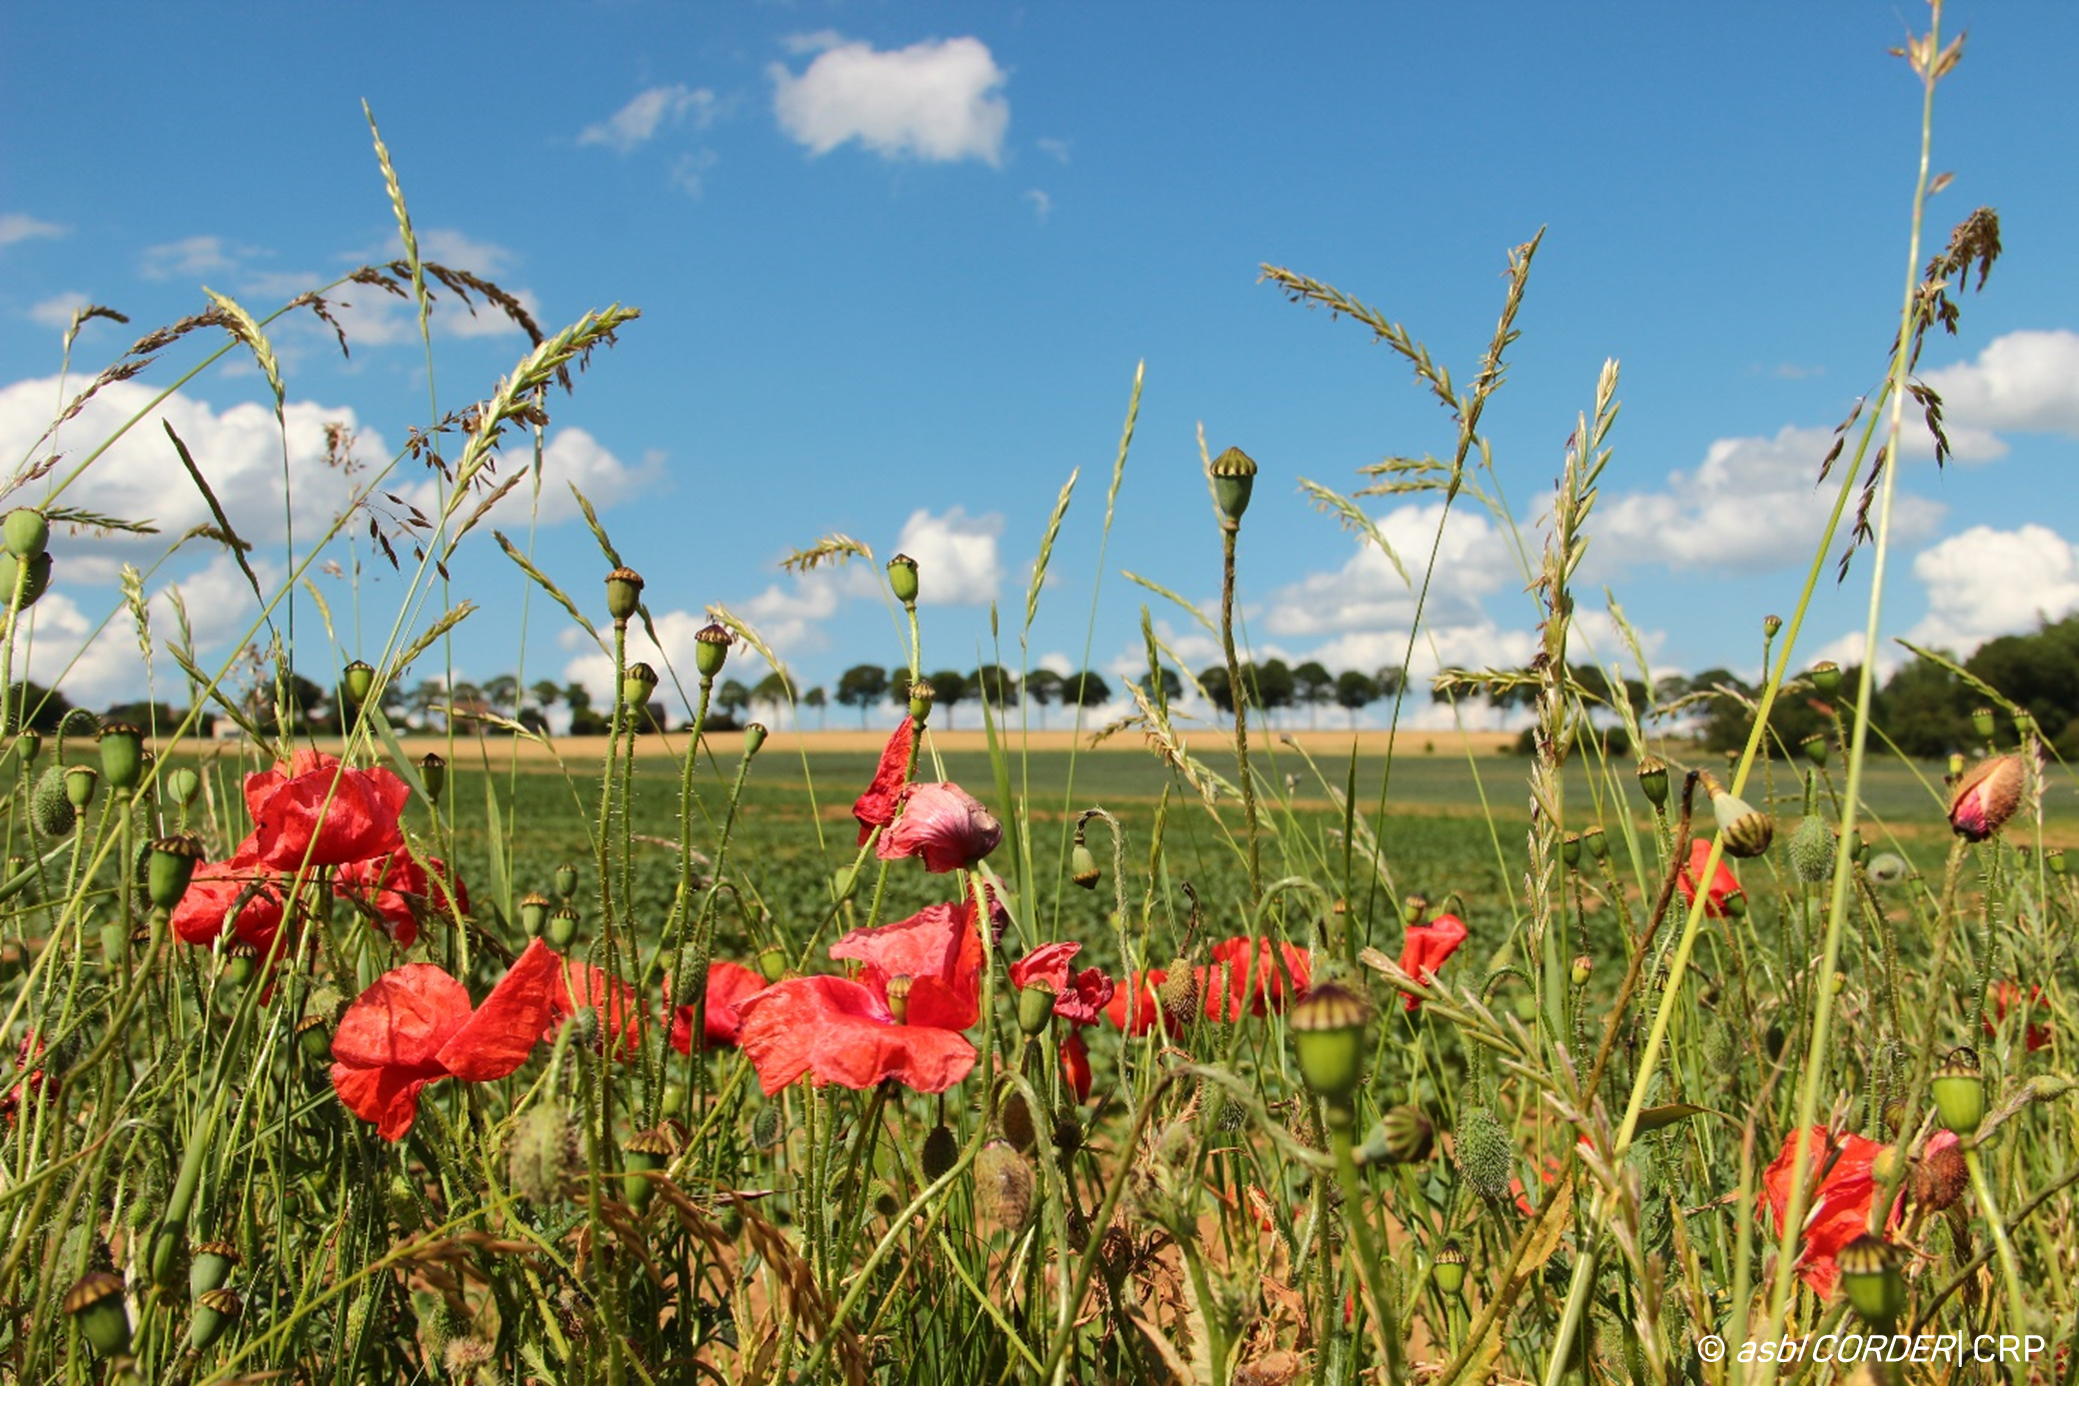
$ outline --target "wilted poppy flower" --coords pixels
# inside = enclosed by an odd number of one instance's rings
[[[2004,754],[1988,758],[1966,773],[1958,780],[1952,796],[1949,815],[1953,830],[1972,843],[1991,837],[2016,812],[2023,797],[2025,766],[2019,755]]]
[[[1092,1071],[1087,1049],[1081,1036],[1080,1029],[1071,1031],[1062,1042],[1059,1053],[1065,1082],[1076,1104],[1088,1100],[1092,1087]]]
[[[1996,1034],[1995,1023],[2002,1024],[2016,1004],[2024,1002],[2018,985],[2010,981],[2002,981],[1992,984],[1993,1007],[1992,1017],[1983,1022],[1987,1035]],[[2026,1052],[2037,1052],[2052,1042],[2052,1027],[2048,1024],[2029,1024],[2024,1035]],[[2025,1004],[2031,1009],[2048,1007],[2048,998],[2041,986],[2033,986]]]
[[[1399,963],[1404,972],[1421,984],[1430,984],[1430,978],[1467,938],[1468,930],[1463,920],[1446,911],[1428,924],[1407,927]],[[1414,1011],[1421,1002],[1420,995],[1404,993],[1404,1006],[1407,1011]]]
[[[254,826],[255,854],[260,864],[279,872],[296,872],[304,866],[332,866],[379,857],[395,849],[400,841],[398,822],[411,790],[403,780],[381,768],[347,769],[334,757],[314,751],[299,751],[288,761],[244,777],[244,795]]]
[[[758,972],[732,962],[716,961],[709,966],[704,1001],[704,1043],[706,1047],[736,1046],[741,1025],[741,1004],[754,994],[768,987],[766,979]],[[687,1004],[675,1008],[671,1038],[671,1047],[683,1054],[691,1053],[693,1005]]]
[[[419,1093],[429,1084],[451,1075],[476,1083],[501,1079],[521,1067],[552,1017],[563,961],[537,938],[473,1013],[466,988],[435,964],[414,963],[381,975],[347,1009],[333,1038],[331,1079],[342,1102],[386,1140],[400,1140],[415,1122]]]
[[[1704,903],[1706,914],[1715,917],[1723,917],[1736,911],[1736,901],[1744,901],[1742,889],[1727,860],[1721,856]],[[1686,900],[1694,904],[1702,874],[1707,863],[1712,844],[1708,839],[1693,839],[1688,863],[1676,873],[1678,887]]]
[[[1286,970],[1290,970],[1295,993],[1306,993],[1311,981],[1310,960],[1306,950],[1282,941],[1274,955],[1271,940],[1234,937],[1214,945],[1205,972],[1205,1016],[1216,1022],[1236,1022],[1245,1011],[1260,1017],[1270,1009],[1282,1008],[1287,991]]]
[[[423,919],[449,914],[447,888],[452,888],[463,915],[469,912],[468,894],[459,877],[450,877],[437,857],[422,865],[401,842],[393,850],[375,857],[342,864],[335,873],[334,893],[360,907],[403,948],[409,948],[418,937]]]
[[[1835,1257],[1844,1246],[1866,1232],[1875,1187],[1872,1166],[1883,1145],[1851,1133],[1830,1144],[1825,1129],[1814,1125],[1807,1130],[1807,1174],[1816,1177],[1808,1202],[1797,1274],[1824,1298],[1830,1298],[1840,1275]],[[1781,1231],[1792,1187],[1791,1168],[1798,1144],[1797,1132],[1791,1132],[1774,1162],[1763,1173],[1764,1198],[1777,1232]],[[1900,1210],[1896,1204],[1892,1213],[1895,1221]]]
[[[1168,978],[1167,970],[1155,969],[1136,972],[1131,981],[1115,981],[1113,994],[1105,1010],[1106,1016],[1115,1028],[1128,1036],[1142,1036],[1152,1029],[1161,1010],[1158,991]]]
[[[862,1091],[892,1077],[919,1091],[932,1094],[943,1092],[963,1079],[978,1060],[974,1046],[957,1030],[897,1021],[885,997],[866,984],[832,975],[786,979],[749,998],[741,1007],[740,1047],[756,1067],[762,1089],[768,1097],[807,1074],[818,1087],[833,1083]],[[919,1010],[913,999],[908,1011],[913,1019]]]
[[[871,783],[855,802],[851,811],[860,824],[857,845],[863,846],[876,828],[887,826],[894,819],[901,792],[906,782],[914,741],[914,721],[908,716],[903,716],[884,748]]]
[[[830,947],[831,958],[863,962],[858,981],[886,1003],[889,980],[900,977],[910,980],[904,1019],[910,1024],[957,1030],[972,1026],[979,1016],[979,984],[983,954],[972,901],[963,904],[945,903],[926,907],[907,919],[884,927],[856,929]]]
[[[249,836],[226,862],[199,864],[195,869],[186,890],[170,916],[169,927],[174,935],[188,944],[211,946],[223,935],[227,944],[246,944],[264,957],[270,952],[282,927],[286,895],[276,873],[258,862],[256,838]]]
[[[954,783],[908,784],[900,794],[900,813],[883,832],[877,846],[877,856],[886,861],[921,855],[929,872],[942,873],[963,869],[991,853],[1002,839],[1002,828],[982,804]]]
[[[1082,946],[1076,942],[1058,942],[1040,946],[1012,965],[1009,972],[1014,987],[1022,990],[1036,978],[1044,980],[1047,986],[1056,991],[1055,1014],[1080,1027],[1092,1026],[1114,997],[1113,980],[1103,972],[1093,968],[1071,973],[1069,965]]]

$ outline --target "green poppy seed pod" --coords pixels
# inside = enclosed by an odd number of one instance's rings
[[[357,659],[348,664],[342,673],[340,691],[342,701],[356,712],[366,704],[372,693],[376,675],[374,667],[365,661]]]
[[[1593,970],[1593,958],[1585,953],[1575,957],[1572,962],[1570,976],[1571,984],[1577,988],[1584,987],[1590,980]]]
[[[421,783],[429,799],[436,804],[440,803],[447,777],[447,762],[440,754],[430,752],[420,758],[418,766]]]
[[[1439,1290],[1448,1296],[1456,1297],[1462,1292],[1467,1268],[1468,1256],[1456,1240],[1450,1240],[1438,1251],[1433,1259],[1432,1276]]]
[[[1777,635],[1782,626],[1782,620],[1779,615],[1769,614],[1763,620],[1764,638],[1772,641]]]
[[[20,589],[20,604],[24,609],[33,605],[47,589],[51,578],[52,559],[47,551],[25,560],[19,560],[11,554],[0,554],[0,607],[14,601],[16,589]]]
[[[550,913],[547,925],[546,942],[553,949],[560,952],[570,950],[576,939],[580,922],[579,912],[568,906],[563,906]]]
[[[105,1358],[126,1353],[131,1343],[131,1329],[122,1279],[109,1272],[90,1272],[68,1291],[63,1300],[63,1310],[78,1323],[80,1330],[97,1354]]]
[[[6,551],[18,560],[28,560],[43,554],[47,550],[50,534],[49,525],[43,513],[33,508],[22,507],[9,512],[4,525],[4,542]]]
[[[142,730],[131,723],[113,722],[101,727],[97,734],[97,745],[103,776],[111,787],[119,793],[133,792],[142,775],[144,764],[144,736]]]
[[[753,721],[744,727],[744,754],[747,759],[755,756],[763,746],[769,734],[768,728],[761,723]]]
[[[101,775],[88,765],[76,765],[65,770],[63,782],[66,799],[77,812],[91,806]]]
[[[1771,845],[1774,831],[1773,821],[1768,815],[1726,790],[1707,773],[1702,779],[1712,799],[1714,816],[1722,834],[1724,851],[1737,859],[1761,857]]]
[[[566,861],[558,865],[554,872],[552,884],[554,895],[566,902],[575,895],[579,882],[579,870],[574,863]]]
[[[1400,1164],[1422,1163],[1428,1160],[1434,1150],[1434,1125],[1419,1108],[1409,1105],[1400,1105],[1389,1110],[1382,1119],[1381,1125],[1386,1153],[1386,1162]]]
[[[1808,764],[1816,768],[1823,768],[1827,761],[1829,750],[1827,739],[1823,733],[1814,733],[1804,738],[1801,744],[1801,750]]]
[[[972,1167],[974,1200],[977,1220],[1014,1234],[1023,1227],[1031,1211],[1035,1177],[1021,1154],[1006,1140],[996,1139],[983,1146]]]
[[[1830,879],[1835,863],[1838,843],[1831,825],[1816,814],[1807,814],[1792,832],[1789,842],[1789,853],[1793,870],[1800,880],[1809,883],[1819,883]]]
[[[912,976],[898,975],[888,979],[884,988],[884,996],[893,1017],[898,1024],[906,1023],[909,998],[913,985]]]
[[[1017,1013],[1019,1027],[1028,1037],[1036,1037],[1045,1029],[1054,1012],[1057,996],[1057,992],[1050,981],[1043,977],[1035,976],[1027,982],[1020,991]]]
[[[712,679],[722,670],[735,639],[728,629],[718,623],[710,622],[697,631],[695,638],[695,653],[696,667],[703,678]]]
[[[919,589],[918,563],[906,554],[896,554],[887,562],[887,572],[891,588],[897,599],[906,606],[913,605],[917,601]]]
[[[1077,885],[1087,890],[1095,889],[1100,881],[1100,869],[1097,860],[1082,840],[1078,839],[1073,845],[1071,855],[1071,879]]]
[[[1424,924],[1429,906],[1427,898],[1419,893],[1409,895],[1403,904],[1403,917],[1406,924],[1411,926]]]
[[[761,973],[769,983],[776,983],[786,977],[788,970],[788,961],[784,950],[777,947],[767,946],[758,951],[757,961]]]
[[[1886,1333],[1904,1310],[1907,1298],[1906,1286],[1900,1264],[1901,1250],[1878,1237],[1866,1233],[1843,1246],[1835,1259],[1849,1300],[1863,1320],[1879,1333]]]
[[[1509,1134],[1492,1110],[1485,1107],[1474,1107],[1466,1113],[1461,1123],[1455,1144],[1457,1163],[1468,1184],[1490,1202],[1506,1203],[1511,1199],[1510,1181],[1514,1173],[1514,1146]]]
[[[2048,849],[2045,855],[2049,869],[2053,874],[2063,876],[2067,871],[2065,852],[2061,849]]]
[[[1808,679],[1820,699],[1831,704],[1839,698],[1842,676],[1839,664],[1831,660],[1823,660],[1813,665],[1808,674]]]
[[[932,711],[935,699],[935,690],[927,680],[919,679],[909,686],[909,713],[917,725],[922,726],[927,722]]]
[[[111,920],[102,923],[98,933],[104,964],[112,970],[121,967],[128,944],[128,933],[120,922]]]
[[[1952,784],[1963,775],[1968,760],[1962,753],[1952,751],[1947,758],[1947,778]]]
[[[207,1293],[223,1287],[228,1281],[233,1270],[244,1261],[235,1244],[220,1240],[202,1244],[194,1249],[189,1268],[189,1289],[191,1301],[198,1301]]]
[[[618,626],[623,626],[638,610],[645,581],[638,573],[624,566],[615,568],[605,578],[606,601],[608,613]]]
[[[1237,447],[1230,447],[1211,463],[1210,472],[1216,504],[1227,530],[1237,529],[1251,499],[1254,478],[1258,470],[1256,463]]]
[[[34,731],[22,731],[14,737],[11,748],[14,759],[25,769],[34,763],[40,753],[41,745],[41,735]]]
[[[1561,853],[1563,864],[1570,869],[1578,868],[1580,860],[1582,843],[1580,835],[1576,833],[1568,833],[1562,838]]]
[[[1982,1121],[1987,1100],[1979,1059],[1969,1047],[1959,1047],[1952,1051],[1932,1079],[1931,1088],[1938,1115],[1945,1128],[1961,1137],[1973,1135]]]
[[[550,898],[538,891],[530,891],[519,902],[519,916],[523,934],[530,940],[541,935],[547,923],[551,905]]]
[[[920,1153],[920,1165],[926,1182],[934,1182],[951,1172],[957,1163],[960,1147],[956,1136],[949,1126],[939,1123],[926,1134]]]
[[[1666,763],[1656,756],[1647,756],[1641,760],[1636,771],[1637,780],[1644,795],[1656,809],[1664,808],[1669,796],[1669,778]]]
[[[168,796],[184,811],[190,807],[199,793],[200,779],[199,774],[191,768],[179,767],[164,772],[164,784]]]
[[[219,978],[226,987],[233,989],[242,988],[252,977],[259,960],[258,951],[250,945],[242,942],[230,947]]]
[[[658,684],[658,674],[647,662],[638,662],[628,666],[623,675],[620,688],[620,700],[623,707],[631,711],[640,711],[646,708]]]
[[[1734,890],[1723,894],[1721,900],[1728,916],[1734,919],[1738,919],[1744,916],[1747,910],[1747,901],[1743,891]]]
[[[1310,1092],[1333,1103],[1347,1103],[1359,1084],[1363,1069],[1364,1032],[1372,1013],[1370,1003],[1362,995],[1338,983],[1325,982],[1316,986],[1294,1004],[1289,1020],[1301,1076]]]
[[[194,870],[203,857],[203,848],[198,839],[190,834],[175,834],[151,840],[146,866],[146,884],[148,898],[154,910],[169,914],[187,892]]]
[[[1583,830],[1582,841],[1589,854],[1599,861],[1606,859],[1609,851],[1608,839],[1604,829],[1600,825]]]
[[[295,1034],[298,1051],[306,1060],[315,1063],[330,1057],[332,1030],[323,1016],[312,1014],[301,1019],[296,1026]]]
[[[662,1171],[678,1153],[680,1140],[675,1130],[666,1123],[632,1135],[623,1145],[623,1157],[628,1173],[625,1183],[625,1197],[630,1207],[638,1214],[643,1214],[654,1195],[656,1185],[647,1175]]]
[[[235,1292],[220,1288],[211,1290],[196,1298],[187,1339],[189,1348],[198,1352],[209,1350],[242,1315],[242,1301]]]
[[[1973,710],[1970,717],[1974,732],[1981,741],[1991,742],[1995,734],[1996,718],[1995,713],[1988,707],[1980,707]]]

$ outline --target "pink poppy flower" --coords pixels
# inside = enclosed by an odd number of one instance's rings
[[[1001,826],[980,803],[954,783],[913,783],[902,790],[899,814],[881,834],[876,853],[884,862],[922,855],[928,872],[943,873],[967,868],[994,850],[1002,838]]]
[[[856,929],[830,947],[831,958],[864,962],[858,980],[886,1002],[889,982],[897,977],[909,979],[906,1022],[944,1029],[970,1028],[979,1018],[979,984],[983,954],[972,901],[961,904],[945,903],[926,907],[904,920],[883,927]],[[997,909],[992,898],[992,917]]]
[[[741,1007],[740,1047],[755,1065],[762,1090],[768,1097],[807,1074],[815,1086],[835,1084],[862,1091],[892,1077],[927,1095],[943,1092],[967,1076],[977,1060],[976,1048],[956,1029],[897,1020],[885,997],[866,984],[832,975],[786,979],[749,998]],[[920,1012],[913,1001],[906,1013],[913,1021]]]

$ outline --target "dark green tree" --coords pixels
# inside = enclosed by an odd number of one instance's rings
[[[1318,707],[1336,700],[1336,680],[1324,665],[1314,660],[1306,660],[1291,670],[1296,689],[1297,702],[1309,708],[1309,729],[1318,728]]]
[[[1354,728],[1363,709],[1379,697],[1378,686],[1375,677],[1356,670],[1346,670],[1335,678],[1334,700],[1351,713],[1351,723]]]
[[[889,690],[888,673],[880,667],[868,664],[860,664],[847,669],[839,678],[835,695],[838,703],[859,709],[861,729],[866,727],[866,709],[880,700]]]

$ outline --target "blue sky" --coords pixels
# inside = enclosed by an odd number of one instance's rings
[[[131,326],[88,325],[72,360],[88,376],[142,331],[203,309],[205,284],[260,313],[397,246],[360,101],[381,121],[425,252],[514,289],[550,330],[615,301],[644,313],[551,409],[551,476],[585,485],[681,660],[711,601],[753,620],[808,684],[902,655],[888,612],[859,573],[788,577],[778,559],[832,531],[924,562],[927,666],[973,667],[997,597],[1012,655],[1032,557],[1063,480],[1083,468],[1030,643],[1033,664],[1081,661],[1106,484],[1136,362],[1147,362],[1140,426],[1118,504],[1090,663],[1140,672],[1139,607],[1196,667],[1214,648],[1182,611],[1120,578],[1127,567],[1200,602],[1215,598],[1220,560],[1195,442],[1242,445],[1263,469],[1241,546],[1245,618],[1257,652],[1371,669],[1405,647],[1410,599],[1380,555],[1311,509],[1296,479],[1352,490],[1380,457],[1449,452],[1453,427],[1385,349],[1257,281],[1258,263],[1283,264],[1380,306],[1466,381],[1499,311],[1507,249],[1545,228],[1509,376],[1483,424],[1526,539],[1606,356],[1621,360],[1623,411],[1578,597],[1599,611],[1607,584],[1664,668],[1756,667],[1761,615],[1789,612],[1830,502],[1810,488],[1832,424],[1880,377],[1902,283],[1920,98],[1896,46],[1917,3],[1742,6],[884,4],[9,7],[0,28],[0,446],[17,462],[55,408],[61,332],[80,302],[118,307]],[[2079,231],[2079,110],[2066,97],[2079,9],[2047,3],[1952,4],[1944,28],[1970,30],[1964,60],[1938,94],[1931,241],[1981,203],[2000,210],[2008,254],[1925,365],[1949,399],[1959,461],[1906,463],[1885,630],[1955,647],[2079,607],[2079,512],[2067,487],[2079,431],[2079,286],[2066,259]],[[362,458],[383,463],[430,414],[425,357],[403,303],[354,289],[348,360],[307,312],[278,322],[298,541],[324,528],[344,491],[319,461],[322,423],[354,424]],[[284,558],[283,447],[265,382],[241,354],[201,374],[165,410],[278,580]],[[160,545],[61,539],[33,667],[88,703],[140,694],[146,673],[128,624],[105,630],[119,560],[150,566]],[[1524,663],[1535,616],[1501,532],[1471,507],[1454,514],[1416,667]],[[151,420],[83,477],[68,501],[185,529],[203,510]],[[481,678],[516,666],[523,580],[484,535],[457,554],[453,592],[482,606],[457,640],[457,670]],[[443,412],[481,398],[527,348],[516,332],[441,306],[434,382]],[[146,582],[182,589],[206,661],[242,634],[242,582],[213,545],[191,541]],[[604,562],[556,481],[533,530],[536,557],[594,613]],[[527,614],[525,674],[600,681],[599,655],[538,595]],[[175,347],[60,436],[70,455],[218,344],[214,330]],[[361,548],[360,641],[347,577],[318,576],[350,653],[378,645],[396,590]],[[1797,658],[1855,655],[1869,581],[1824,584]],[[1369,499],[1390,540],[1426,558],[1436,508]],[[300,669],[331,673],[308,606],[298,607]],[[390,485],[419,501],[425,473],[406,463]],[[509,534],[530,530],[516,496],[500,512]]]

